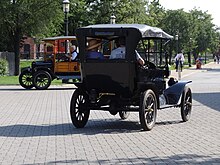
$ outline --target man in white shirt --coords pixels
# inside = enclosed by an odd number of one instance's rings
[[[125,46],[121,45],[119,47],[113,50],[112,51],[110,57],[110,59],[125,59]]]
[[[123,38],[119,38],[118,43],[116,43],[118,47],[119,48],[117,48],[113,50],[112,51],[109,59],[125,59],[126,50],[125,47],[125,39]],[[145,63],[144,61],[138,52],[135,50],[136,58],[140,65],[144,65]]]
[[[76,58],[78,54],[77,55],[76,47],[77,46],[73,45],[71,47],[70,45],[70,50],[71,56],[69,55],[65,55],[69,58],[70,58],[71,61],[74,61]]]
[[[178,51],[178,53],[174,59],[176,64],[176,71],[178,71],[178,66],[180,63],[180,68],[182,72],[182,69],[184,60],[184,56],[181,50],[179,53]]]

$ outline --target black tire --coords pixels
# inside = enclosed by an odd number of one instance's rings
[[[120,111],[119,114],[120,118],[123,119],[123,120],[128,118],[130,114],[130,112],[124,111]]]
[[[89,118],[90,113],[90,109],[88,109],[88,104],[87,104],[89,100],[88,96],[84,93],[78,88],[79,89],[76,89],[72,96],[70,106],[70,114],[73,125],[77,128],[83,128],[86,124]]]
[[[34,74],[33,79],[33,84],[36,89],[41,90],[47,89],[50,85],[52,80],[51,76],[47,71],[41,70],[39,71],[38,71]]]
[[[154,126],[156,122],[157,110],[157,100],[155,94],[152,90],[148,89],[141,95],[140,102],[139,115],[141,126],[143,129],[143,130],[147,131],[151,130]]]
[[[185,122],[189,120],[191,115],[192,105],[192,93],[190,88],[186,86],[185,86],[184,90],[182,94],[181,104],[180,108],[181,106],[180,110],[181,108],[181,116],[183,121]]]
[[[22,87],[26,89],[30,89],[34,87],[32,80],[33,77],[31,71],[26,70],[22,72],[21,73],[19,76],[19,82]]]

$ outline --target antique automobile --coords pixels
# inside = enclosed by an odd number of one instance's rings
[[[108,111],[113,115],[119,114],[121,119],[126,119],[131,111],[138,112],[142,130],[151,130],[155,125],[157,114],[157,110],[174,107],[180,109],[182,119],[184,122],[189,120],[192,107],[192,96],[191,89],[186,85],[192,81],[176,81],[172,78],[169,79],[170,72],[168,62],[168,55],[165,50],[167,44],[173,37],[162,30],[163,29],[140,24],[102,24],[98,25],[92,25],[77,29],[76,34],[79,46],[79,57],[82,79],[80,83],[74,83],[78,87],[73,93],[70,104],[70,114],[73,125],[77,128],[82,128],[87,124],[91,110],[101,110]],[[115,49],[120,38],[123,38],[125,43],[125,57],[121,59],[117,58],[111,58],[111,51]],[[88,55],[90,54],[89,44],[92,39],[99,41],[96,51],[103,54],[103,58],[92,58]],[[140,65],[137,61],[137,52],[144,60],[146,64]]]
[[[37,89],[42,89],[40,90],[46,89],[50,86],[51,82],[55,79],[60,79],[63,81],[61,82],[69,83],[73,82],[76,80],[80,80],[80,69],[79,62],[77,62],[77,60],[72,61],[70,52],[68,52],[68,49],[69,45],[77,45],[76,38],[75,36],[59,36],[57,37],[52,37],[43,39],[44,50],[44,54],[43,61],[34,61],[31,66],[26,68],[22,68],[21,73],[19,76],[19,82],[21,86],[27,89],[30,89],[34,87]],[[68,55],[66,54],[66,50],[67,50]],[[70,57],[68,57],[69,54]]]

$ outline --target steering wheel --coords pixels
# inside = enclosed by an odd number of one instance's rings
[[[58,61],[69,61],[69,58],[64,54],[57,54],[57,57]]]

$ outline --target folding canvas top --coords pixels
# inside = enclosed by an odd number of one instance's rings
[[[96,25],[90,25],[82,28],[87,28],[102,29],[119,28],[117,29],[123,28],[125,29],[129,28],[133,28],[139,30],[142,36],[142,38],[158,38],[167,39],[171,39],[174,37],[165,32],[161,29],[159,28],[146,25],[142,24],[98,24]]]

